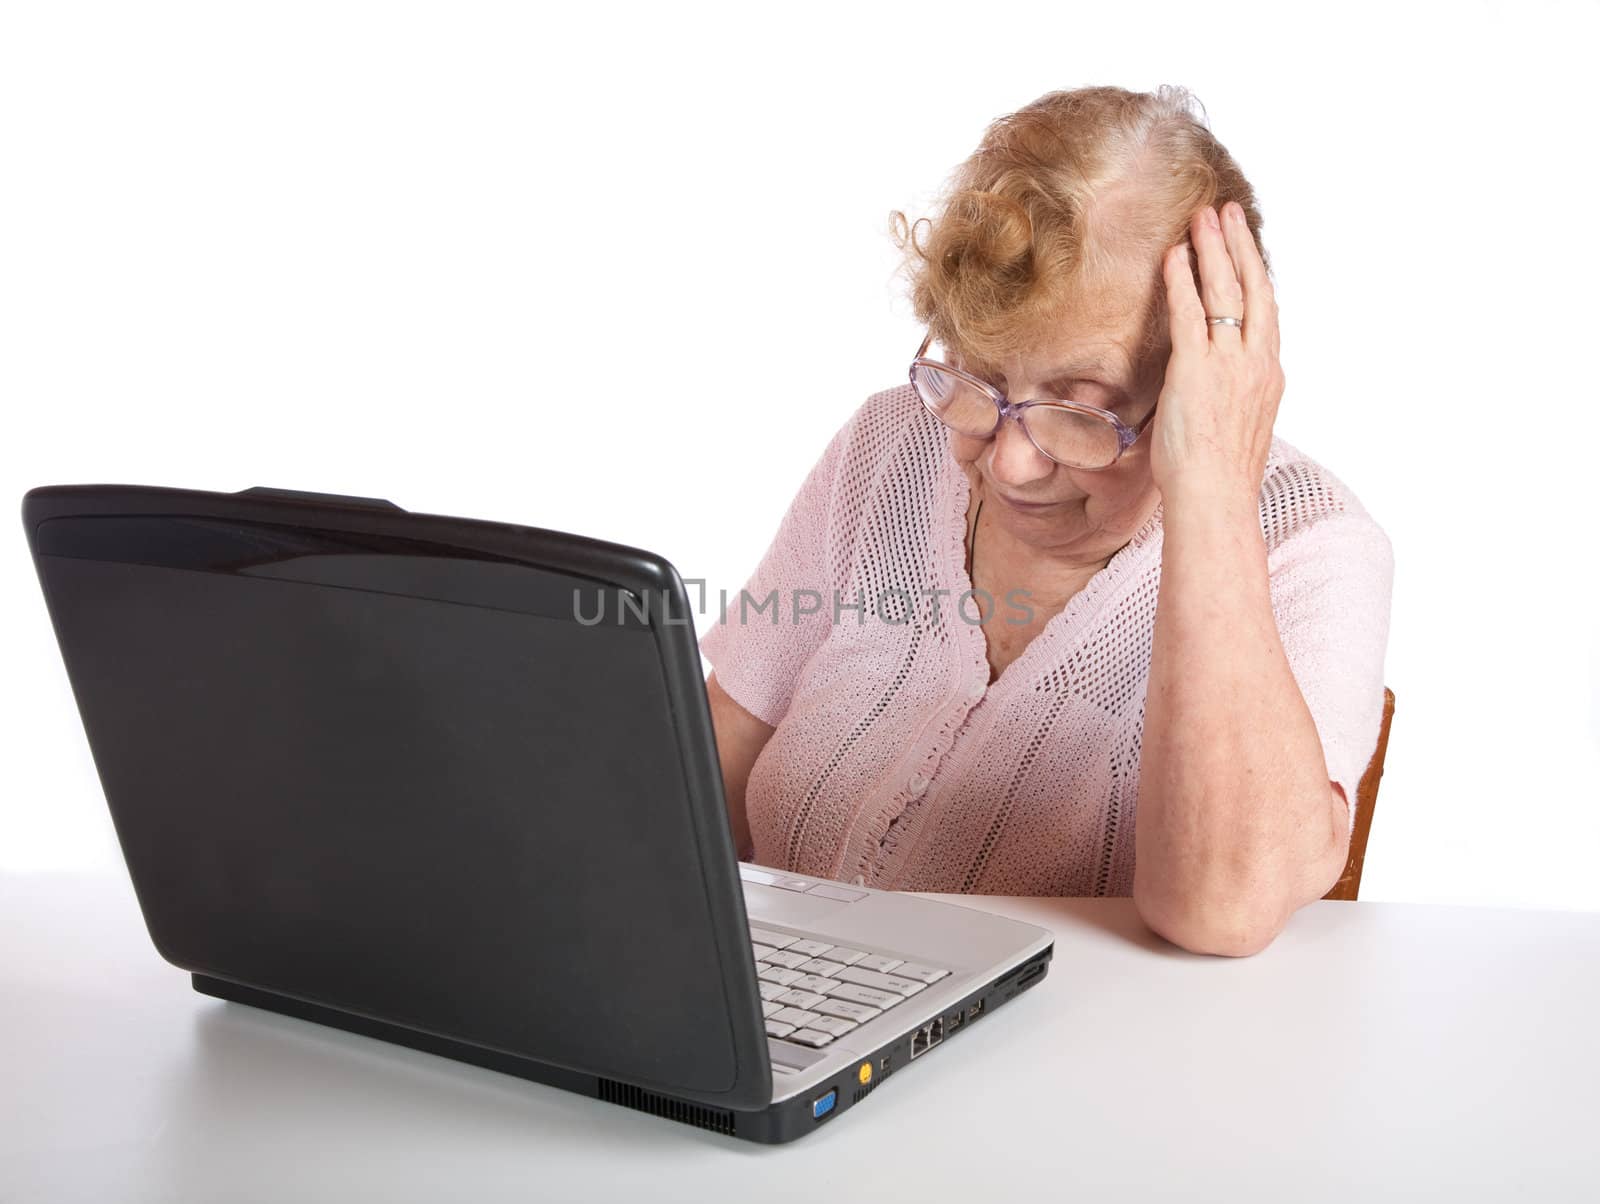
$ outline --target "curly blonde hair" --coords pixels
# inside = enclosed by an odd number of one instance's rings
[[[1096,311],[1127,296],[1129,279],[1144,283],[1139,342],[1132,350],[1141,367],[1167,342],[1165,289],[1159,268],[1165,250],[1186,238],[1190,219],[1202,207],[1239,202],[1268,266],[1254,190],[1231,155],[1211,132],[1200,101],[1185,88],[1164,84],[1151,94],[1102,85],[1049,93],[988,125],[979,145],[948,180],[935,217],[909,224],[899,209],[890,214],[890,234],[901,253],[915,315],[943,345],[975,364],[993,364],[1020,351],[1072,312]]]

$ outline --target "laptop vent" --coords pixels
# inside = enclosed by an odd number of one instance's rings
[[[734,1136],[734,1117],[730,1111],[690,1103],[642,1089],[632,1085],[603,1078],[599,1081],[599,1098],[604,1101],[621,1105],[658,1116],[730,1136]]]
[[[883,1081],[888,1077],[890,1072],[886,1070],[865,1085],[858,1087],[854,1092],[852,1098],[852,1104],[860,1103]]]

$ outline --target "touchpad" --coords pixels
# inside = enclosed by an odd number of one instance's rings
[[[850,905],[847,901],[772,887],[745,880],[743,884],[747,913],[750,920],[756,921],[764,919],[772,923],[805,928],[819,923],[826,917],[833,916]]]

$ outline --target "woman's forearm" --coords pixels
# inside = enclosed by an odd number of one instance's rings
[[[726,692],[713,671],[707,678],[706,689],[724,784],[724,792],[736,855],[743,861],[753,857],[753,845],[746,807],[747,786],[755,761],[773,734],[775,729],[748,712]]]
[[[1272,611],[1265,551],[1254,496],[1166,497],[1163,557],[1143,729],[1136,834],[1135,902],[1148,925],[1169,939],[1195,951],[1239,955],[1255,952],[1270,942],[1296,908],[1322,895],[1335,882],[1344,862],[1348,830],[1347,806],[1330,784],[1318,734],[1285,655]]]

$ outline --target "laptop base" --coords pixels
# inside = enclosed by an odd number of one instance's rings
[[[870,1072],[863,1082],[858,1073],[756,1111],[735,1111],[656,1092],[623,1082],[583,1073],[354,1014],[197,973],[191,975],[194,988],[199,993],[382,1040],[624,1106],[728,1136],[768,1144],[786,1143],[805,1135],[862,1100],[891,1075],[927,1051],[1043,979],[1053,952],[1053,946],[1011,970],[964,1000],[938,1021],[938,1037],[926,1025],[863,1059]]]

